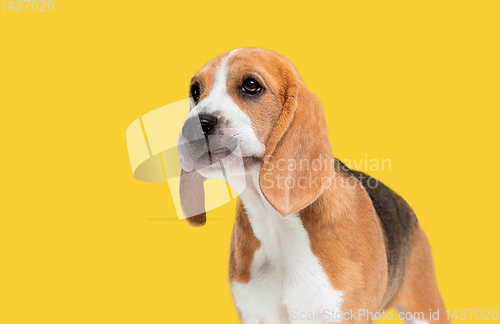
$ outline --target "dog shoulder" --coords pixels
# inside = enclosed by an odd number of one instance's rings
[[[359,181],[368,194],[379,219],[384,235],[386,249],[388,268],[388,293],[394,296],[399,288],[404,276],[407,261],[414,239],[414,235],[417,231],[418,227],[418,221],[415,214],[407,202],[399,195],[377,179],[366,174],[360,171],[350,169],[341,162],[337,160],[337,170],[348,176],[352,175]]]

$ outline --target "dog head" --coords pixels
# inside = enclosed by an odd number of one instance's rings
[[[314,201],[320,194],[333,175],[333,157],[328,139],[328,132],[321,105],[317,97],[308,90],[294,66],[284,57],[269,50],[253,48],[244,48],[222,54],[206,64],[192,79],[190,86],[191,109],[184,121],[184,125],[179,140],[179,152],[183,174],[181,178],[181,202],[188,214],[199,216],[187,218],[192,225],[204,225],[205,215],[198,197],[193,199],[193,192],[200,192],[201,176],[207,178],[236,176],[254,166],[260,166],[259,179],[260,190],[269,203],[284,216],[300,210]],[[199,210],[192,212],[195,204]]]

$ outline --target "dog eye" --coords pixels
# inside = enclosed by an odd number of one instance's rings
[[[198,102],[200,98],[200,89],[199,85],[193,85],[191,88],[191,96],[196,104]]]
[[[241,90],[242,90],[242,92],[250,94],[256,94],[260,92],[261,88],[260,84],[254,79],[253,78],[249,78],[243,82]]]

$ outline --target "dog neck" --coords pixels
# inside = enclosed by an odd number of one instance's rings
[[[302,210],[283,217],[277,210],[272,207],[264,196],[259,185],[259,176],[261,164],[257,164],[247,170],[245,188],[239,196],[247,215],[254,234],[261,244],[269,258],[274,258],[287,253],[288,250],[309,245],[312,238],[307,231],[312,230],[321,232],[337,223],[341,219],[345,218],[352,219],[350,212],[357,211],[356,207],[359,199],[366,199],[367,196],[354,179],[341,172],[337,173],[330,187],[326,189],[314,202]]]
[[[299,256],[295,253],[304,245],[309,245],[307,232],[303,226],[298,212],[283,217],[277,210],[272,207],[261,192],[259,184],[259,174],[261,165],[255,165],[251,169],[247,170],[245,190],[241,193],[240,198],[246,212],[254,234],[260,242],[265,256],[270,260],[278,260],[289,262]]]

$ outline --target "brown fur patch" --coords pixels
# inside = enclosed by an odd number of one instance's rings
[[[425,320],[434,323],[451,323],[446,317],[446,308],[439,292],[435,276],[431,250],[428,240],[421,228],[418,228],[415,238],[413,246],[408,259],[406,271],[402,286],[394,305],[404,309],[405,312],[423,312],[425,316]],[[429,309],[433,312],[439,311],[439,320],[429,319]]]
[[[215,81],[215,77],[217,70],[221,63],[224,58],[230,54],[228,53],[224,53],[210,61],[200,70],[192,77],[190,84],[190,89],[193,84],[197,83],[200,87],[200,97],[199,101],[203,100],[203,99],[209,95],[213,88]],[[188,94],[191,96],[191,93]]]
[[[249,221],[248,216],[240,201],[238,201],[236,217],[231,239],[230,248],[229,271],[229,282],[248,283],[250,280],[250,269],[253,259],[253,255],[260,247],[260,243],[254,234]]]

